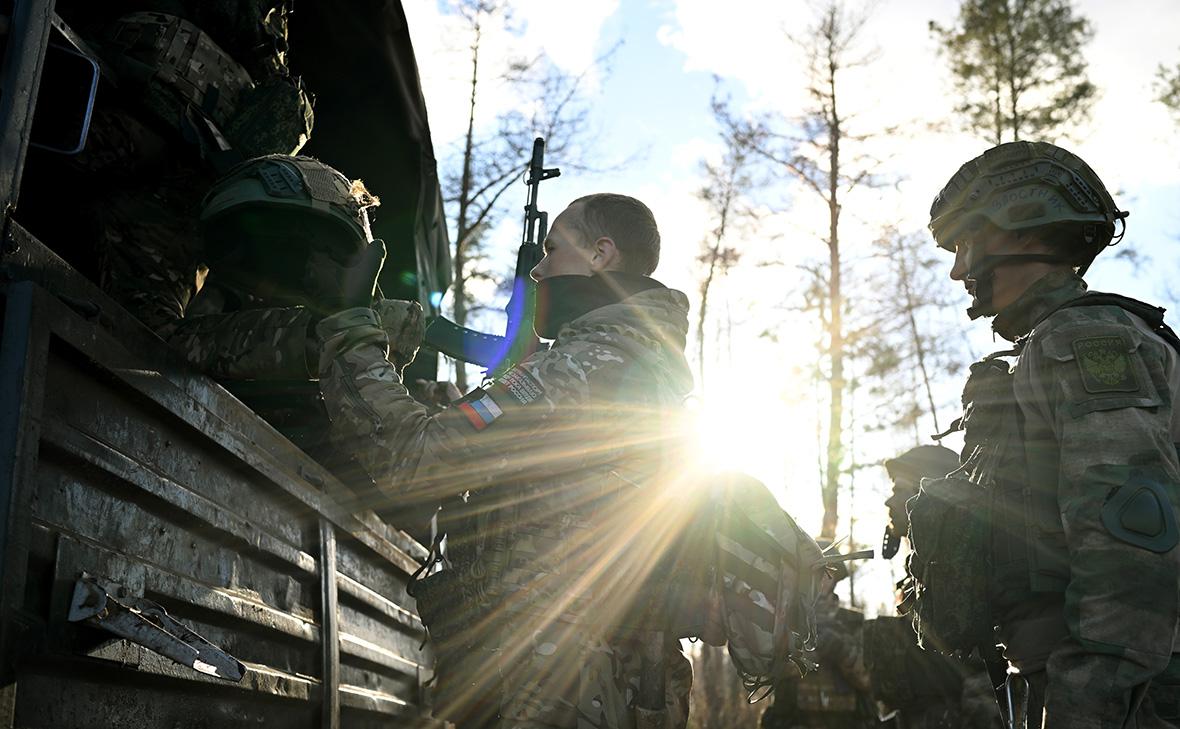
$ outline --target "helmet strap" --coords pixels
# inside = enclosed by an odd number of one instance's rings
[[[1068,257],[1058,254],[1038,253],[1034,254],[986,254],[970,260],[966,278],[975,281],[974,297],[977,303],[967,309],[968,316],[972,320],[997,314],[993,301],[994,278],[996,269],[1005,265],[1032,263],[1059,263],[1070,264],[1074,263]]]

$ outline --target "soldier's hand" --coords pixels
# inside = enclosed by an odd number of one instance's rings
[[[434,408],[447,407],[453,402],[461,398],[462,394],[452,381],[429,381],[422,379],[416,379],[408,388],[412,397],[425,405]]]
[[[373,308],[377,315],[382,329],[386,332],[389,344],[389,358],[398,367],[399,371],[412,362],[422,341],[424,330],[424,322],[423,309],[418,302],[400,300],[382,299],[373,304]]]
[[[325,252],[315,251],[309,255],[304,277],[304,282],[308,296],[316,303],[315,307],[322,315],[357,307],[368,307],[372,304],[377,279],[384,262],[386,251],[383,241],[374,240],[362,251],[348,260],[341,262]]]

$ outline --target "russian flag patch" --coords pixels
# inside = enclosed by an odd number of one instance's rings
[[[492,398],[485,392],[481,390],[475,390],[472,399],[460,402],[457,406],[476,430],[483,430],[503,414],[502,410]]]

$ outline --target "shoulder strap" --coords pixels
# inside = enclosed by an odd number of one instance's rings
[[[1165,309],[1128,297],[1116,294],[1096,292],[1087,294],[1066,303],[1061,308],[1065,308],[1085,306],[1116,306],[1143,319],[1157,335],[1163,339],[1180,355],[1180,337],[1164,320]]]

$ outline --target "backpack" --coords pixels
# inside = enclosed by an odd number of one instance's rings
[[[728,473],[707,476],[692,499],[685,499],[681,508],[691,513],[669,572],[673,579],[668,606],[674,636],[699,638],[713,645],[727,644],[731,660],[754,702],[769,695],[776,680],[792,675],[802,675],[814,669],[815,629],[815,603],[827,561],[816,543],[787,514],[764,484],[744,474]]]

